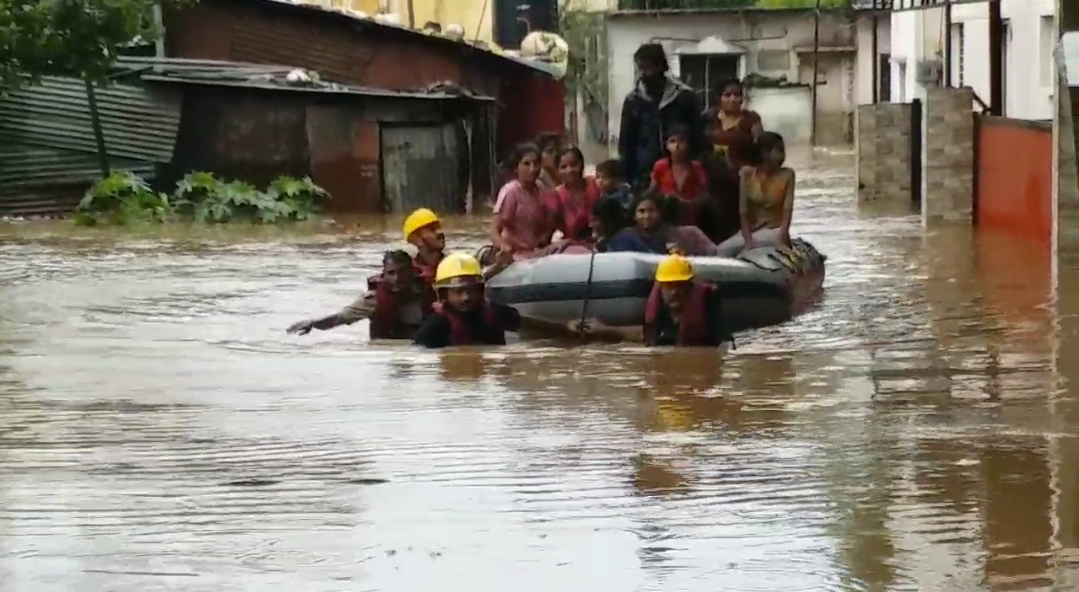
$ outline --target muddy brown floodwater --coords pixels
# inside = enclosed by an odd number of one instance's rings
[[[1054,360],[1060,346],[1047,270],[1030,247],[957,230],[924,234],[916,217],[857,210],[848,155],[806,161],[800,167],[796,231],[830,255],[825,301],[818,309],[782,327],[742,335],[734,353],[648,352],[627,346],[568,349],[549,343],[516,343],[502,350],[422,352],[407,346],[368,345],[364,325],[293,338],[283,331],[293,321],[335,310],[360,292],[387,244],[396,244],[397,222],[387,222],[388,235],[344,225],[332,232],[218,230],[167,237],[74,233],[65,225],[27,225],[5,228],[0,246],[0,592],[297,591],[756,591],[1065,589],[1077,529],[1074,449],[1075,422],[1058,412],[1068,402]],[[476,224],[457,220],[451,241],[473,249],[482,241]]]

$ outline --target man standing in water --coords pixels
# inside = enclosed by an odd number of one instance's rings
[[[700,102],[691,88],[669,74],[669,65],[663,46],[657,43],[647,43],[640,46],[633,56],[639,76],[634,88],[626,97],[623,104],[619,137],[619,154],[624,166],[625,180],[637,186],[646,186],[655,162],[664,156],[665,135],[671,126],[679,125],[689,131],[689,157],[696,160],[706,153],[707,141],[702,127]]]

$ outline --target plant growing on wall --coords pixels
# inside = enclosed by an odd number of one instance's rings
[[[583,0],[566,0],[559,13],[559,32],[569,47],[569,56],[565,81],[568,93],[575,103],[577,96],[583,96],[585,103],[584,108],[597,110],[605,120],[608,101],[608,65],[606,51],[606,22],[604,13],[589,11],[585,8]],[[605,133],[605,125],[597,131]]]
[[[0,0],[0,84],[0,93],[21,87],[47,75],[64,75],[75,76],[95,82],[104,82],[122,47],[136,40],[151,42],[159,38],[161,32],[153,17],[155,4],[162,4],[162,9],[180,7],[195,0]]]
[[[300,179],[284,176],[277,178],[263,191],[246,182],[222,180],[207,172],[189,173],[179,182],[171,196],[154,192],[146,182],[128,171],[118,171],[99,181],[87,192],[75,213],[76,224],[86,226],[107,224],[122,225],[138,222],[158,223],[175,220],[209,223],[243,222],[252,223],[272,223],[307,220],[318,212],[329,195],[309,178]]]

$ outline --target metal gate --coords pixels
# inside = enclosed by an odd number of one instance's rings
[[[462,142],[457,124],[419,126],[383,124],[381,128],[381,156],[384,196],[387,210],[392,213],[406,213],[421,207],[427,207],[441,214],[463,213],[465,208],[465,184],[461,177],[461,167],[464,161],[459,149]]]

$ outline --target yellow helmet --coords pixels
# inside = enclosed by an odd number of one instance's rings
[[[440,224],[441,222],[438,216],[432,210],[425,208],[421,208],[414,211],[405,219],[402,232],[405,240],[408,241],[412,234],[424,227],[434,224]]]
[[[437,267],[434,282],[434,288],[446,288],[483,282],[482,267],[476,258],[470,255],[462,253],[452,253],[445,256]]]
[[[664,258],[657,267],[655,277],[655,281],[663,283],[691,281],[695,275],[692,266],[688,259],[680,255],[671,255]]]

